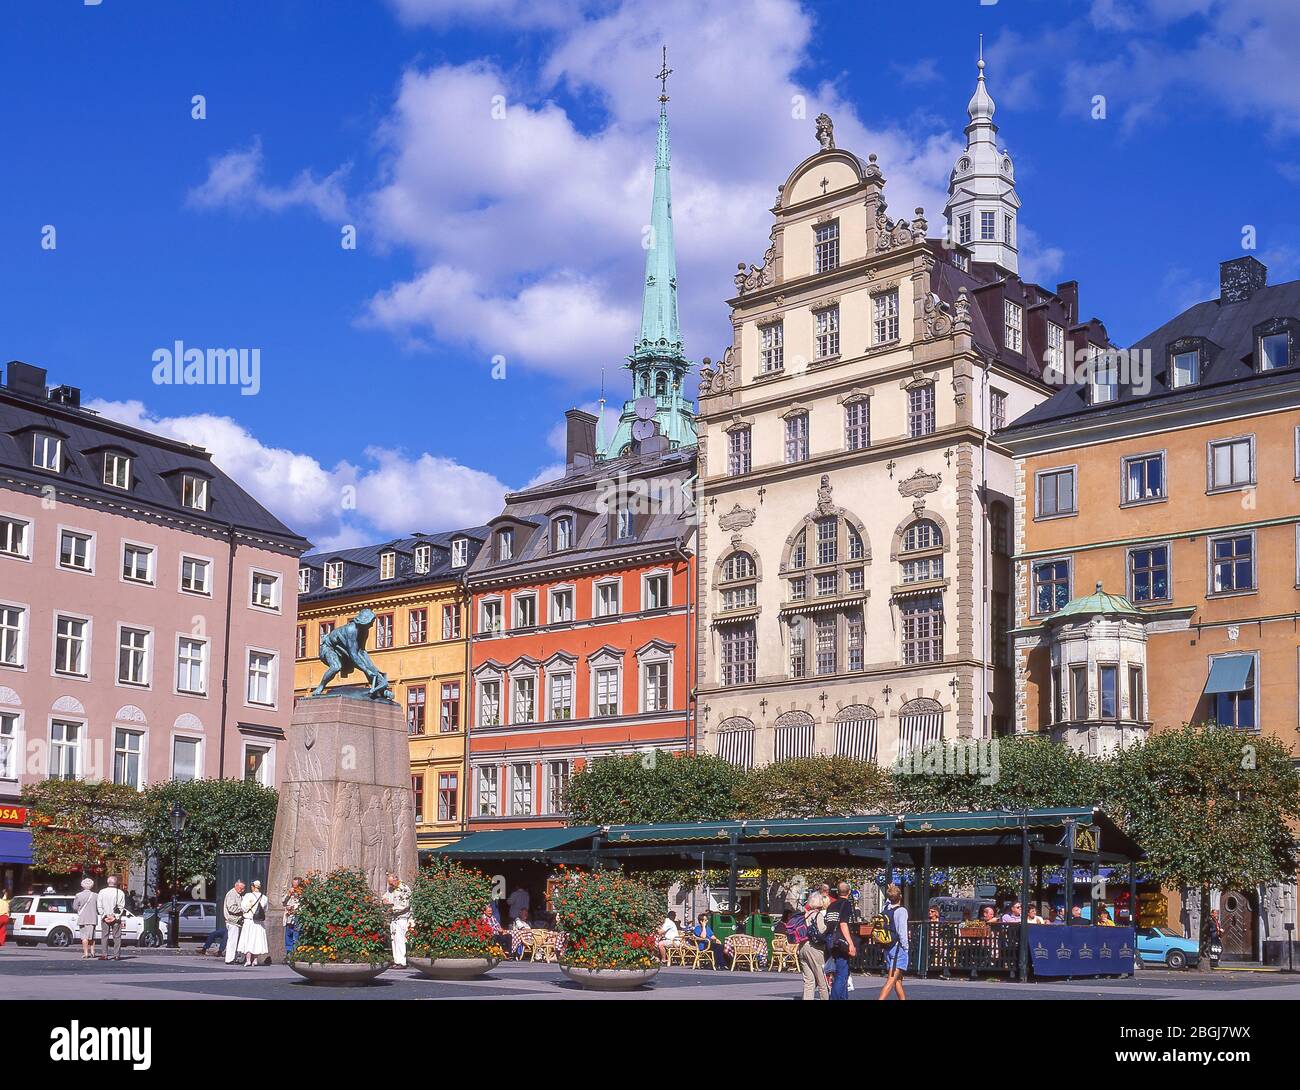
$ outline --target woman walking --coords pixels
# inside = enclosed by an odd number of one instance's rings
[[[825,959],[823,941],[825,926],[825,901],[820,893],[814,893],[809,896],[804,909],[804,920],[808,939],[799,945],[796,957],[803,979],[803,1000],[817,999],[826,1001],[830,995],[825,973]]]
[[[882,913],[889,921],[894,940],[885,953],[886,981],[877,999],[884,1000],[895,990],[900,1000],[906,1000],[902,979],[909,965],[908,950],[908,912],[902,904],[902,896],[900,886],[891,883],[886,890],[888,902]]]
[[[242,920],[237,951],[245,956],[244,967],[251,967],[258,963],[261,957],[269,953],[269,949],[265,925],[267,900],[262,891],[260,881],[255,880],[249,892],[245,894],[241,902]]]
[[[81,880],[81,890],[74,899],[73,908],[78,918],[78,925],[83,952],[82,960],[95,959],[95,931],[99,919],[97,907],[97,896],[93,889],[94,881],[88,877]]]

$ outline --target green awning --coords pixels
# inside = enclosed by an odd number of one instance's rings
[[[430,854],[481,858],[529,855],[555,850],[566,849],[581,851],[589,848],[593,835],[599,831],[599,826],[495,830],[472,833],[458,841],[430,850]]]
[[[1244,691],[1250,687],[1250,677],[1254,661],[1252,655],[1239,654],[1222,656],[1213,660],[1204,692],[1208,694],[1235,693]]]
[[[885,837],[897,826],[897,818],[893,815],[874,815],[870,816],[839,818],[779,819],[767,821],[749,821],[744,824],[742,839],[747,842],[770,840],[796,840],[824,838],[846,838]]]
[[[712,842],[725,844],[729,842],[732,831],[740,829],[741,822],[707,822],[663,823],[639,825],[611,825],[606,835],[606,842],[614,847],[621,844],[642,843],[646,844],[661,843],[667,844]]]
[[[904,833],[973,832],[1019,829],[1026,822],[1030,828],[1064,827],[1069,820],[1082,825],[1091,824],[1094,819],[1093,810],[1084,808],[1054,808],[1030,811],[1027,815],[1004,811],[982,812],[956,812],[915,815],[904,815],[901,824]]]

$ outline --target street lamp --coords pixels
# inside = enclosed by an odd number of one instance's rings
[[[188,814],[177,800],[170,811],[170,819],[173,836],[173,860],[172,893],[170,919],[169,946],[173,948],[179,948],[180,929],[179,924],[179,907],[177,897],[179,886],[179,857],[180,839]]]

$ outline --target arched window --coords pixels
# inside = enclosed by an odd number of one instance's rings
[[[668,383],[667,374],[662,371],[656,372],[656,388],[655,390],[656,396],[666,396],[668,392]]]
[[[740,579],[753,578],[755,574],[755,567],[753,559],[749,553],[742,551],[733,552],[724,562],[722,579],[729,582]]]
[[[920,519],[909,526],[903,534],[902,549],[903,554],[920,553],[926,554],[910,559],[904,559],[901,564],[902,572],[902,583],[907,584],[943,579],[943,555],[935,551],[943,547],[942,530],[930,519]]]
[[[899,711],[899,759],[906,758],[910,753],[923,751],[929,746],[943,739],[943,708],[937,701],[927,698],[916,698],[903,704]]]
[[[815,751],[815,721],[809,712],[796,710],[779,715],[775,722],[773,760],[778,761],[812,756]]]
[[[943,543],[942,533],[937,525],[929,519],[920,519],[912,524],[904,534],[903,547],[903,552],[912,552],[932,548],[942,547]]]
[[[724,558],[716,576],[720,591],[720,611],[725,612],[751,608],[757,605],[758,570],[753,555],[742,549],[737,549]]]
[[[840,756],[875,762],[877,758],[878,717],[874,709],[866,705],[849,705],[842,709],[835,718],[835,753]]]

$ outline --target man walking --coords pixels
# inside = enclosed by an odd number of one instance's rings
[[[83,960],[94,959],[95,933],[97,923],[99,918],[97,900],[97,896],[93,890],[93,880],[87,877],[81,881],[81,890],[73,900],[73,910],[77,913],[79,930],[83,953]]]
[[[853,933],[856,915],[851,895],[851,888],[847,882],[840,882],[835,896],[825,911],[826,955],[826,975],[831,980],[830,1000],[847,1000],[851,960],[857,953]]]
[[[97,894],[97,911],[102,927],[102,942],[100,960],[121,960],[120,954],[122,937],[123,917],[126,908],[125,895],[118,887],[118,879],[116,875],[108,877],[106,886]]]
[[[303,879],[296,876],[291,880],[291,887],[282,900],[285,944],[285,955],[292,953],[297,941],[296,916],[300,901],[303,883]]]
[[[892,935],[894,940],[885,953],[886,981],[877,999],[884,1000],[895,990],[900,1000],[906,999],[902,978],[909,965],[908,924],[908,913],[902,902],[901,888],[892,882],[886,889],[887,903],[881,912],[889,922]]]
[[[407,963],[406,950],[407,933],[410,925],[411,889],[401,881],[398,875],[390,873],[387,879],[388,890],[382,899],[390,911],[390,930],[394,964],[399,967],[405,967]]]
[[[223,911],[227,932],[225,951],[225,964],[234,964],[238,955],[239,938],[243,917],[242,901],[246,883],[241,879],[236,881],[231,889],[226,894],[223,901]]]

